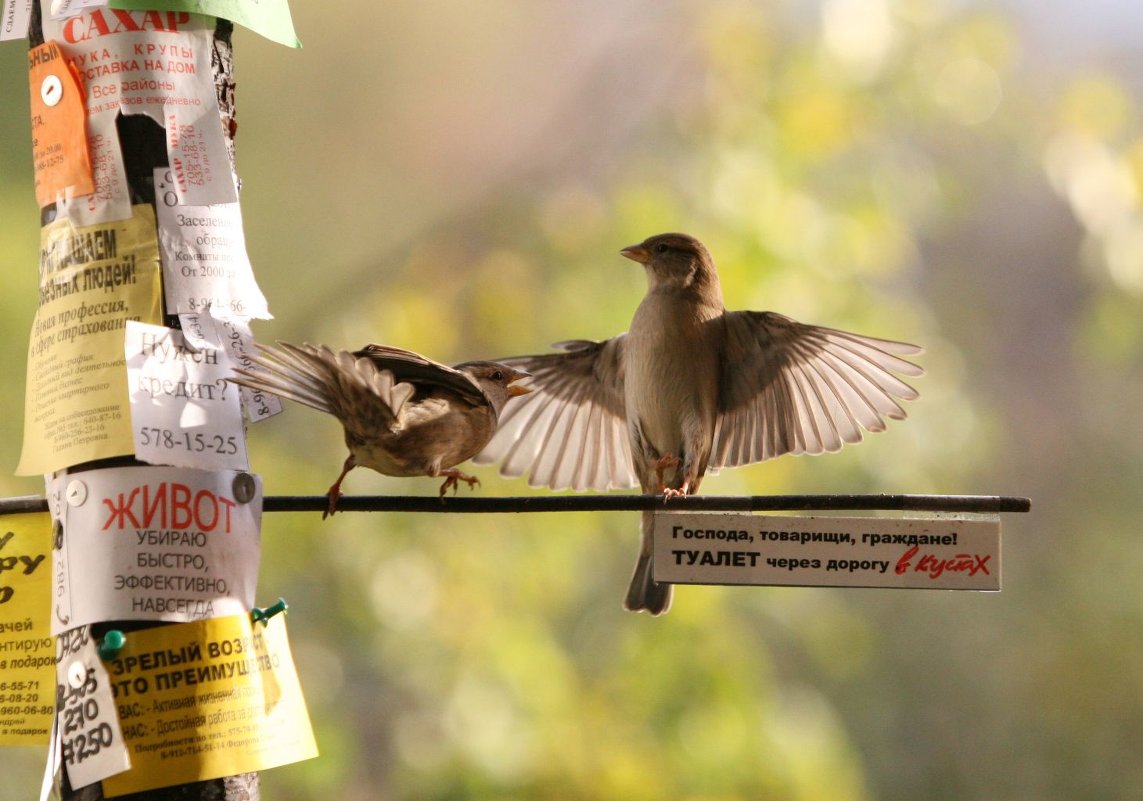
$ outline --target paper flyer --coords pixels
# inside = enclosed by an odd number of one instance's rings
[[[48,741],[54,713],[55,687],[55,645],[50,632],[52,521],[47,513],[30,513],[0,516],[0,745],[45,745]]]
[[[206,469],[248,469],[239,389],[227,380],[232,368],[227,353],[218,342],[204,339],[192,344],[182,331],[129,321],[126,329],[125,350],[136,458],[149,463]]]
[[[77,15],[85,10],[89,8],[98,7],[107,5],[107,0],[52,0],[51,7],[51,19],[63,19],[68,17]]]
[[[53,478],[50,492],[64,499],[61,515],[63,530],[61,547],[54,552],[53,571],[58,589],[52,607],[53,633],[95,622],[123,620],[156,620],[182,622],[247,612],[252,608],[260,558],[261,481],[254,475],[236,471],[207,471],[166,467],[123,467],[63,475]]]
[[[36,0],[4,0],[0,10],[0,41],[20,39],[27,39],[33,4]]]
[[[200,314],[209,309],[214,317],[222,319],[267,319],[271,317],[266,299],[258,286],[247,254],[239,203],[231,203],[202,206],[180,205],[170,169],[156,169],[154,173],[159,234],[164,272],[164,289],[168,312]]]
[[[253,367],[249,354],[256,352],[254,337],[248,322],[237,319],[215,320],[224,347],[228,350],[230,360],[234,365],[249,369]],[[245,387],[240,387],[243,406],[248,420],[253,423],[281,413],[283,409],[281,399],[271,393],[251,390]],[[184,332],[195,330],[205,315],[180,315],[180,321]]]
[[[16,473],[20,475],[44,474],[96,459],[134,454],[134,443],[131,428],[123,344],[126,320],[161,323],[161,287],[158,249],[153,211],[149,205],[138,205],[130,220],[73,228],[67,219],[58,219],[41,229],[39,306],[34,318],[28,353],[23,449]]]
[[[78,789],[128,769],[130,764],[107,671],[97,652],[95,643],[87,627],[81,627],[62,634],[57,641],[56,686],[59,733],[61,740],[63,765],[72,786]]]
[[[128,218],[132,211],[116,123],[117,114],[145,114],[165,128],[168,157],[179,202],[190,206],[237,202],[236,182],[220,117],[211,63],[215,19],[179,11],[131,11],[98,7],[64,19],[50,19],[50,0],[41,0],[45,10],[44,39],[54,41],[80,75],[86,89],[87,133],[96,189],[93,194],[57,200],[58,205],[77,226]]]
[[[287,638],[284,616],[277,616],[264,623],[252,624],[248,614],[129,633],[125,647],[109,665],[132,769],[103,782],[104,795],[110,797],[157,788],[272,768],[317,756],[317,750]]]
[[[109,0],[55,0],[53,7],[60,18],[78,13],[87,7],[108,6],[114,9],[176,11],[182,11],[224,18],[241,25],[273,41],[291,47],[301,47],[295,31],[287,0],[258,0],[254,3],[247,0]]]
[[[33,158],[36,198],[41,208],[55,202],[57,196],[85,195],[95,191],[86,135],[84,93],[74,67],[64,57],[54,42],[46,42],[28,52]]]

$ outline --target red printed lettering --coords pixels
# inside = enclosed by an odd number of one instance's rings
[[[69,18],[65,23],[62,30],[64,40],[72,44],[102,36],[119,33],[148,31],[177,32],[190,21],[190,14],[186,12],[134,11],[119,9],[93,9],[89,13]]]

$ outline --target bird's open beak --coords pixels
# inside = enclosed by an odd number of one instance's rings
[[[516,397],[528,394],[532,392],[533,388],[529,386],[523,386],[520,382],[525,381],[531,378],[531,374],[523,371],[516,370],[514,377],[507,387],[509,397]]]
[[[628,246],[620,250],[620,254],[630,259],[642,264],[646,264],[650,259],[650,254],[646,248],[640,244]]]

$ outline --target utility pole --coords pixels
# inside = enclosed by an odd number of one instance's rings
[[[52,624],[57,640],[57,725],[63,765],[62,792],[67,801],[90,801],[113,796],[142,801],[258,801],[260,769],[316,755],[281,622],[253,606],[260,546],[261,486],[248,470],[238,391],[222,377],[250,341],[249,319],[270,316],[244,256],[234,163],[235,107],[231,20],[189,13],[200,4],[154,0],[164,10],[144,10],[131,1],[33,0],[28,27],[36,192],[41,211],[40,294],[30,345],[24,446],[19,473],[44,475],[54,524]],[[274,713],[289,742],[274,755],[260,758],[262,731],[218,721],[242,721]],[[234,696],[220,712],[198,706],[205,687],[214,698]],[[273,412],[264,399],[243,396],[252,418]],[[128,555],[94,550],[100,531],[107,548],[138,547]],[[240,697],[256,694],[261,707],[240,708]],[[154,700],[156,690],[185,693],[174,700]],[[268,695],[249,691],[254,679],[269,685]],[[284,0],[269,5],[289,23]],[[217,765],[242,766],[221,776]]]

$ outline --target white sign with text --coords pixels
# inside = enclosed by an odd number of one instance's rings
[[[997,516],[884,518],[812,516],[767,516],[739,513],[655,513],[654,576],[657,581],[669,583],[868,587],[993,591],[1000,591],[1000,522]]]

